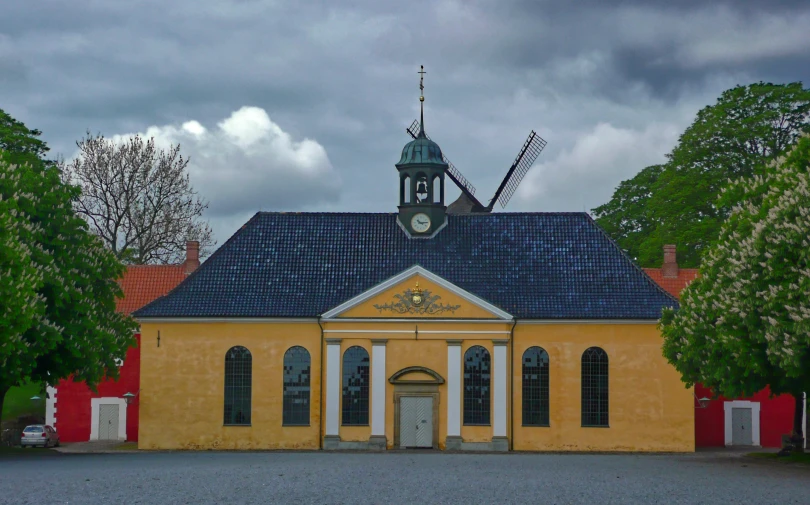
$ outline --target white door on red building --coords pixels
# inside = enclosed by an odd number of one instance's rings
[[[119,422],[119,405],[115,404],[101,404],[99,407],[99,414],[98,437],[99,440],[118,440]]]
[[[746,446],[753,445],[752,410],[751,408],[732,408],[732,445],[736,446],[741,445]]]

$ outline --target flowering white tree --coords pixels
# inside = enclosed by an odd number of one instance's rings
[[[126,269],[95,235],[90,233],[85,222],[73,209],[73,202],[79,195],[79,188],[64,184],[56,167],[32,153],[19,150],[12,152],[0,148],[0,412],[7,391],[12,387],[30,381],[51,383],[71,375],[93,386],[106,376],[117,378],[116,358],[122,358],[133,341],[132,334],[136,327],[134,320],[115,311],[116,298],[122,295],[117,281]],[[17,143],[34,143],[36,134],[15,123]],[[0,136],[11,137],[0,128]]]
[[[752,394],[768,385],[774,394],[790,393],[795,399],[794,432],[802,436],[802,391],[810,391],[810,173],[810,137],[804,135],[785,157],[778,159],[764,175],[739,180],[730,184],[721,197],[742,203],[735,206],[721,230],[720,238],[704,257],[700,277],[682,292],[680,310],[665,310],[661,323],[664,340],[664,356],[678,369],[688,386],[700,381],[715,393],[733,397]]]

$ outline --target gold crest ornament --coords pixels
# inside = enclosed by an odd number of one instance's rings
[[[413,305],[417,306],[421,305],[424,299],[423,300],[422,290],[419,288],[419,284],[417,280],[415,288],[411,292],[411,300]]]
[[[401,314],[432,315],[448,312],[452,313],[459,309],[460,305],[443,304],[439,302],[442,296],[432,294],[430,290],[422,290],[417,282],[414,288],[405,290],[403,294],[394,294],[395,301],[384,304],[376,304],[373,306],[381,312],[388,311]]]

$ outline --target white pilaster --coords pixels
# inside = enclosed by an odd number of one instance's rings
[[[494,347],[494,360],[493,367],[494,383],[493,388],[494,396],[493,437],[506,437],[507,433],[506,427],[507,423],[507,341],[502,341],[493,341]]]
[[[461,366],[462,362],[461,355],[461,340],[448,340],[448,345],[447,392],[447,437],[460,437],[461,425],[461,381],[462,377]]]
[[[46,389],[47,394],[46,403],[46,415],[45,413],[46,424],[55,427],[56,425],[56,402],[57,388],[53,387],[49,385]]]
[[[386,379],[386,346],[387,340],[372,340],[371,385],[371,436],[385,436]]]
[[[341,377],[341,370],[340,349],[341,339],[326,339],[327,348],[326,357],[326,388],[325,436],[338,436],[339,432]]]

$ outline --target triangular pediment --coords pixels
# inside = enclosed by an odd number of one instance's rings
[[[479,319],[502,320],[512,320],[511,315],[486,301],[419,266],[414,266],[332,309],[323,314],[323,319],[354,318]]]

